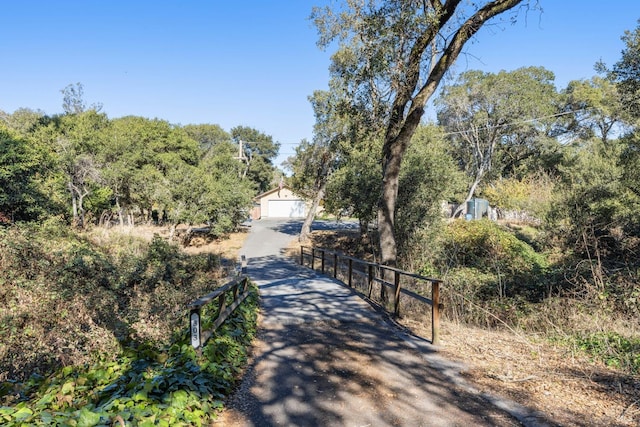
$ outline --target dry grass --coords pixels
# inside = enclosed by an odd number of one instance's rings
[[[210,253],[219,255],[223,258],[229,260],[237,260],[239,256],[239,252],[250,230],[242,229],[240,231],[229,234],[220,238],[215,238],[203,234],[194,236],[191,240],[189,246],[182,248],[185,253],[193,255],[193,254]],[[125,227],[123,228],[116,227],[109,229],[97,229],[99,233],[106,235],[111,235],[115,233],[142,238],[143,239],[149,241],[156,235],[168,240],[170,233],[170,229],[165,226],[156,226],[150,225],[148,226]],[[176,229],[177,234],[183,233],[186,229],[186,227]]]
[[[561,426],[640,426],[640,378],[619,370],[613,369],[591,359],[583,353],[571,347],[554,343],[545,337],[514,330],[487,330],[444,321],[442,326],[440,354],[450,359],[462,362],[467,368],[462,374],[481,391],[505,397],[546,414]],[[358,253],[352,236],[337,236],[327,232],[313,232],[311,244],[339,250],[345,253]],[[404,318],[399,321],[417,335],[427,338],[431,335],[430,325],[408,318]],[[590,328],[584,317],[579,317],[582,328]],[[292,246],[290,250],[291,256],[296,256],[298,248]],[[539,317],[551,314],[548,307]],[[570,327],[564,321],[558,328]],[[533,322],[551,322],[537,318]],[[602,330],[602,320],[596,317],[594,321],[599,321]],[[606,328],[613,326],[607,322]]]
[[[541,337],[517,335],[510,331],[490,331],[444,321],[442,329],[440,354],[453,360],[463,362],[467,367],[463,375],[480,390],[511,399],[519,403],[543,412],[560,425],[567,426],[640,426],[640,378],[612,369],[590,359],[583,354],[561,345],[555,345]],[[410,319],[402,319],[402,323],[418,335],[429,336],[430,332],[421,324]]]

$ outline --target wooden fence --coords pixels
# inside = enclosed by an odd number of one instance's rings
[[[390,308],[394,316],[399,317],[401,313],[401,296],[406,296],[409,300],[402,299],[402,306],[409,306],[413,302],[429,306],[431,314],[431,340],[433,344],[438,344],[439,340],[441,306],[440,301],[440,287],[442,280],[431,278],[408,272],[395,268],[354,258],[328,249],[301,246],[300,257],[300,265],[308,265],[311,269],[318,270],[323,274],[332,274],[334,278],[340,280],[351,288],[355,288],[366,296],[370,300],[376,301],[386,309]],[[390,301],[387,293],[388,288],[391,292],[394,298]],[[391,301],[392,307],[387,306]],[[430,294],[430,298],[424,296]]]
[[[215,330],[222,325],[228,317],[250,294],[249,286],[249,279],[246,275],[246,259],[243,254],[240,269],[236,277],[211,293],[196,300],[187,306],[190,311],[189,318],[191,343],[194,348],[198,349],[204,346]],[[205,331],[202,330],[201,323],[201,312],[203,307],[208,304],[218,302],[217,314],[212,326]],[[227,307],[228,300],[231,301]]]

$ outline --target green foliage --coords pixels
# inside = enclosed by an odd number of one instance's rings
[[[572,338],[574,344],[581,350],[602,361],[611,367],[622,369],[635,374],[640,373],[640,337],[626,337],[614,332],[598,332],[600,333],[585,334]]]
[[[231,232],[243,221],[247,218],[254,193],[252,182],[248,179],[240,179],[235,170],[216,169],[216,163],[223,161],[224,154],[204,158],[199,167],[186,166],[180,169],[176,168],[168,175],[168,179],[171,184],[168,198],[165,205],[171,218],[178,222],[193,224],[209,223],[211,227],[211,234],[220,235]]]
[[[183,129],[188,136],[200,144],[200,148],[203,153],[206,153],[217,145],[226,143],[231,140],[231,136],[218,125],[214,124],[198,124],[200,125],[191,124],[183,126]]]
[[[640,117],[640,98],[638,95],[640,92],[640,69],[638,65],[640,62],[640,25],[634,31],[626,31],[622,38],[625,44],[621,59],[614,65],[612,75],[617,83],[622,103],[631,115],[637,118]]]
[[[569,132],[584,140],[588,140],[593,137],[597,138],[605,143],[621,130],[625,124],[630,122],[630,118],[625,106],[622,101],[617,87],[611,79],[596,76],[589,80],[571,81],[563,93],[566,100],[566,109],[575,112],[569,116],[570,121],[566,126]]]
[[[530,175],[522,179],[511,178],[501,179],[492,182],[483,188],[480,194],[489,201],[491,206],[502,210],[511,210],[525,212],[539,219],[544,218],[550,210],[555,200],[555,196],[554,192],[555,184],[554,180],[548,175],[544,174],[537,174],[535,175]]]
[[[127,423],[134,423],[138,425],[206,425],[222,407],[224,398],[229,394],[247,359],[247,349],[255,335],[257,298],[255,287],[253,295],[217,332],[204,348],[201,356],[197,355],[187,342],[187,334],[182,334],[170,347],[155,347],[147,344],[125,347],[115,361],[103,361],[89,366],[73,368],[63,368],[47,378],[35,377],[12,390],[13,395],[18,397],[12,406],[3,406],[0,413],[5,425],[12,426],[27,422],[37,425],[47,425],[51,423],[82,426],[112,423],[118,418]]]
[[[0,384],[0,422],[4,425],[102,425],[115,423],[120,419],[128,425],[208,425],[236,381],[247,358],[247,349],[256,332],[257,289],[252,287],[250,296],[221,327],[206,345],[201,357],[191,348],[185,324],[187,303],[210,291],[212,278],[220,262],[209,256],[188,257],[161,239],[155,238],[149,245],[129,240],[128,251],[125,237],[106,242],[100,246],[66,231],[50,221],[42,233],[35,227],[0,229],[1,307],[0,314],[3,345],[0,350],[0,365],[6,381]],[[20,365],[12,364],[12,354],[17,354]],[[52,356],[47,363],[44,353],[38,354],[38,348]],[[48,347],[47,339],[52,337],[55,341]],[[203,323],[211,323],[211,319],[204,317]],[[167,325],[160,325],[164,319],[170,320]],[[30,304],[21,303],[26,297]]]
[[[429,126],[420,126],[417,130],[408,149],[401,169],[400,184],[396,217],[396,234],[400,252],[409,257],[418,257],[420,252],[425,252],[425,248],[421,244],[432,228],[441,228],[442,212],[442,205],[444,201],[450,200],[464,191],[464,176],[456,167],[454,161],[447,151],[447,145],[438,127],[431,125]]]
[[[275,168],[272,163],[278,153],[280,146],[279,142],[274,142],[271,136],[252,128],[244,126],[236,126],[230,131],[231,136],[239,145],[242,140],[242,154],[245,164],[243,175],[251,180],[256,186],[259,193],[265,192],[273,187],[273,180]]]
[[[530,172],[552,169],[558,142],[549,138],[555,122],[553,115],[558,112],[557,92],[553,83],[554,77],[553,73],[541,67],[525,67],[510,72],[488,73],[473,70],[461,74],[456,84],[445,88],[437,101],[439,122],[450,132],[452,154],[468,175],[468,187],[473,191],[473,184],[497,177],[519,177]]]
[[[637,259],[633,254],[636,250],[640,228],[637,212],[640,207],[640,195],[636,194],[632,183],[636,165],[633,154],[632,142],[626,146],[619,141],[611,141],[606,144],[598,140],[586,142],[575,148],[562,169],[563,177],[558,200],[548,217],[547,228],[567,254],[567,264],[580,265],[583,261],[593,266],[586,280],[601,291],[612,283],[608,278],[618,275],[620,262],[628,266],[627,271],[633,271],[638,264]],[[580,279],[572,285],[583,285]]]
[[[48,205],[46,198],[39,187],[37,180],[39,174],[43,172],[46,166],[43,162],[43,155],[22,138],[5,129],[0,124],[0,223],[16,221],[34,220],[43,214]]]
[[[342,160],[342,164],[331,176],[327,184],[327,190],[325,198],[325,210],[338,216],[352,216],[359,219],[362,230],[366,231],[368,224],[375,219],[380,191],[380,184],[379,180],[381,175],[379,156],[379,140],[378,143],[372,143],[370,148],[354,149]]]
[[[543,297],[546,289],[545,284],[545,275],[549,267],[549,263],[544,255],[536,252],[531,246],[520,240],[511,232],[488,220],[467,221],[457,220],[448,225],[443,246],[443,254],[446,258],[439,261],[447,263],[439,268],[444,269],[450,267],[471,269],[483,275],[492,274],[492,287],[486,287],[483,292],[486,299],[520,296],[532,301],[538,301]]]

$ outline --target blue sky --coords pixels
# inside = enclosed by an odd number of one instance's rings
[[[11,112],[20,107],[43,110],[47,114],[62,113],[62,89],[70,83],[82,82],[87,103],[103,103],[103,111],[111,118],[132,115],[163,119],[175,124],[214,123],[228,130],[237,125],[250,126],[271,135],[282,144],[280,161],[292,153],[294,145],[304,138],[311,138],[314,119],[307,97],[316,89],[327,89],[329,53],[316,48],[317,34],[308,19],[312,6],[324,4],[329,0],[247,0],[243,1],[85,0],[4,0],[2,6],[2,23],[0,27],[0,110]],[[609,2],[590,0],[538,0],[544,12],[521,13],[517,25],[504,24],[484,27],[454,67],[457,72],[474,69],[496,72],[526,66],[543,66],[555,73],[557,86],[562,89],[572,79],[589,78],[595,74],[593,66],[599,59],[610,65],[619,59],[623,44],[620,39],[625,30],[634,30],[640,17],[640,3],[636,0],[616,0]]]

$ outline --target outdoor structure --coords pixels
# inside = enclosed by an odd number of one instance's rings
[[[303,199],[303,197],[297,194],[291,189],[287,185],[264,192],[254,198],[254,208],[252,212],[252,219],[269,218],[304,218],[308,212],[308,202]]]

